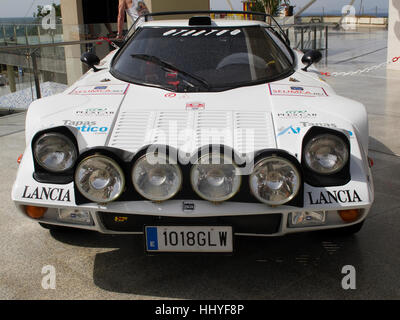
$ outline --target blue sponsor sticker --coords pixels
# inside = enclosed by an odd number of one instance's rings
[[[108,131],[108,127],[89,126],[78,126],[80,127],[75,127],[81,132],[85,132],[102,133],[106,133]]]
[[[95,90],[103,90],[107,89],[107,86],[98,86],[93,89]]]
[[[290,126],[282,130],[278,133],[278,137],[286,134],[292,134],[296,135],[300,133],[301,129],[300,127],[293,127],[293,125]]]
[[[155,227],[148,227],[147,229],[146,227],[147,243],[147,248],[150,252],[152,250],[154,251],[158,250],[158,239],[157,228]]]
[[[304,91],[304,88],[302,87],[293,87],[295,86],[291,87],[291,90],[300,91]]]

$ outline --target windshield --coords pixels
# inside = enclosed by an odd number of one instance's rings
[[[293,70],[293,61],[287,50],[283,50],[281,45],[277,44],[272,38],[280,41],[270,30],[257,26],[237,28],[199,27],[177,28],[142,28],[132,37],[114,60],[112,68],[113,75],[122,80],[140,84],[160,87],[177,92],[198,91],[218,91],[236,87],[272,81],[285,77]]]

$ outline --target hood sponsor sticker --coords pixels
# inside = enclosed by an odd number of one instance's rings
[[[313,97],[328,97],[328,95],[324,89],[323,87],[305,86],[300,87],[290,85],[280,84],[269,84],[269,87],[270,95],[275,96],[290,96]]]
[[[292,134],[296,135],[300,133],[301,129],[300,127],[293,127],[293,125],[290,126],[285,128],[280,128],[277,136],[279,137],[288,134]]]
[[[286,135],[296,135],[300,134],[301,130],[305,128],[316,127],[322,127],[327,128],[336,129],[339,127],[334,123],[316,122],[312,122],[302,121],[294,125],[292,125],[285,127],[280,127],[278,130],[277,138],[278,137]],[[353,132],[348,130],[346,130],[349,134],[350,138],[354,136]]]
[[[186,99],[187,100],[191,98],[191,96],[189,94],[185,93],[175,93],[172,92],[164,94],[164,97],[167,98]]]
[[[190,102],[192,103],[187,103],[186,106],[186,110],[204,110],[205,108],[205,103],[199,102]]]
[[[307,111],[308,110],[288,110],[290,111],[286,111],[278,113],[277,114],[278,118],[285,119],[303,119],[316,118],[318,115],[316,113]]]
[[[100,107],[96,108],[95,107],[93,108],[79,109],[75,111],[75,115],[80,116],[96,116],[100,117],[104,116],[111,116],[115,115],[115,111],[109,110],[108,108],[104,108]]]
[[[88,86],[79,86],[69,93],[71,95],[125,95],[129,87],[129,83],[128,85],[110,85]]]
[[[303,121],[299,123],[301,127],[305,128],[310,127],[316,126],[320,127],[331,128],[337,128],[338,126],[334,123],[316,122],[309,122]]]
[[[290,87],[291,90],[296,91],[304,91],[304,88],[302,87],[295,87],[294,86]]]
[[[105,126],[98,125],[96,121],[81,121],[63,120],[65,126],[70,126],[74,127],[81,132],[86,133],[104,134],[107,133],[109,128]]]

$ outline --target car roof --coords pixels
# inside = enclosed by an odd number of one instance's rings
[[[266,27],[271,26],[264,21],[249,20],[217,19],[212,19],[212,26],[205,26],[199,25],[198,27],[233,27],[254,26],[261,26]],[[180,19],[178,20],[157,20],[140,23],[140,27],[195,27],[197,26],[189,26],[189,19]]]

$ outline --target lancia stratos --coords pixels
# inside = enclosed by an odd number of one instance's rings
[[[12,198],[20,213],[47,228],[81,228],[108,234],[142,234],[146,252],[186,252],[229,253],[234,251],[234,239],[239,236],[271,237],[309,231],[336,232],[352,235],[360,230],[375,198],[368,154],[368,121],[365,107],[360,103],[340,96],[321,78],[314,64],[322,60],[321,52],[313,50],[304,53],[291,48],[286,35],[270,16],[246,12],[236,13],[248,19],[222,19],[217,12],[185,12],[181,20],[165,19],[167,14],[150,14],[140,17],[130,30],[120,47],[101,60],[92,52],[84,53],[81,60],[90,67],[85,75],[63,93],[35,101],[30,105],[26,119],[26,146],[12,191]]]

